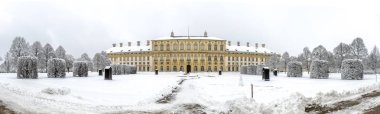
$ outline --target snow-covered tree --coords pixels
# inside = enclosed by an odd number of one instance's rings
[[[31,47],[31,54],[36,57],[37,57],[38,69],[40,71],[44,71],[45,69],[45,63],[44,65],[45,59],[44,54],[44,50],[40,42],[38,41],[37,41],[33,43]]]
[[[336,72],[336,67],[335,63],[336,63],[334,58],[334,54],[332,52],[328,51],[327,62],[328,60],[328,67],[330,72]]]
[[[375,46],[369,55],[366,60],[366,63],[367,67],[374,71],[374,72],[377,76],[377,68],[379,68],[380,66],[380,54],[379,49]]]
[[[327,79],[329,77],[328,62],[329,61],[321,60],[313,60],[311,64],[311,69],[310,78],[323,79]]]
[[[289,53],[288,52],[284,52],[281,59],[282,63],[284,67],[285,72],[287,72],[287,65],[290,60]]]
[[[303,53],[298,56],[298,62],[299,60],[302,64],[304,69],[306,69],[308,72],[309,74],[310,67],[310,63],[312,58],[312,54],[308,47],[304,47],[303,49]]]
[[[16,37],[13,41],[10,49],[9,52],[11,55],[13,59],[10,62],[12,66],[12,68],[16,69],[17,68],[18,58],[22,56],[26,56],[30,55],[30,51],[29,46],[25,39],[22,37]]]
[[[352,54],[356,59],[360,59],[363,60],[368,55],[368,51],[366,47],[362,38],[358,37],[359,38],[354,39],[352,43],[350,45],[352,48]]]
[[[74,63],[74,69],[73,76],[83,77],[87,77],[88,75],[88,66],[86,61],[77,61],[75,62]]]
[[[91,59],[88,55],[87,53],[83,53],[79,59],[77,60],[80,61],[86,61],[89,69],[89,71],[93,71],[93,64]]]
[[[280,64],[280,59],[279,55],[275,54],[273,54],[266,62],[265,64],[269,67],[273,69],[277,69],[279,64]]]
[[[56,57],[61,59],[65,59],[66,54],[66,50],[61,46],[59,46],[55,51]]]
[[[65,71],[66,67],[66,63],[64,59],[57,58],[53,58],[48,60],[48,70],[47,74],[48,78],[65,78],[66,74]]]
[[[17,78],[20,79],[24,78],[31,79],[36,79],[38,78],[37,63],[37,59],[36,57],[28,56],[21,56],[23,57],[19,57],[17,61],[18,63],[17,68],[18,66],[17,74]]]
[[[294,61],[292,61],[288,63],[288,69],[287,76],[290,77],[302,77],[302,63],[300,62]]]
[[[10,73],[12,70],[12,66],[13,58],[9,52],[7,52],[5,56],[4,61],[2,64],[2,68],[5,72]]]
[[[66,66],[67,70],[67,72],[70,72],[70,68],[74,67],[73,66],[73,62],[74,64],[75,58],[71,55],[67,54],[65,57]]]
[[[3,61],[3,59],[0,55],[0,61]]]
[[[48,43],[43,47],[44,52],[43,50],[44,54],[42,55],[44,55],[44,59],[45,61],[44,62],[46,71],[47,73],[47,64],[48,60],[56,57],[53,47]]]
[[[363,65],[361,60],[357,59],[347,59],[342,62],[342,70],[341,68],[342,73],[341,74],[341,78],[345,80],[362,80],[363,78],[363,69],[364,71]]]
[[[336,68],[340,69],[341,67],[342,62],[343,60],[352,58],[352,47],[349,45],[344,43],[340,43],[338,46],[333,49],[333,52],[336,65]]]
[[[315,60],[328,60],[328,52],[325,47],[324,47],[321,45],[317,46],[317,47],[313,49],[312,54],[312,59]]]
[[[100,70],[98,69],[103,69],[107,66],[110,65],[108,61],[109,61],[108,58],[100,53],[96,53],[93,58],[93,64],[95,69]]]

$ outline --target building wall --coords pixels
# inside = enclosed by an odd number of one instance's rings
[[[204,72],[211,71],[213,72],[218,71],[221,69],[224,71],[239,71],[241,65],[264,64],[266,59],[270,57],[270,54],[254,53],[231,51],[226,51],[226,40],[197,39],[169,39],[167,40],[152,40],[151,47],[151,51],[124,52],[114,53],[110,53],[108,54],[113,64],[123,64],[136,65],[139,71],[154,71],[154,69],[165,72],[170,72],[185,71],[187,65],[191,65],[191,72]]]

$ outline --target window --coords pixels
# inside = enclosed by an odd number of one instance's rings
[[[154,50],[157,51],[158,51],[158,46],[156,45],[154,45]]]
[[[166,51],[170,51],[170,45],[168,43],[166,46]]]
[[[205,47],[204,44],[201,44],[200,47],[201,51],[204,51]]]
[[[217,56],[215,54],[214,59],[214,61],[217,61]]]
[[[183,50],[184,50],[184,44],[180,44],[180,49]]]
[[[211,51],[211,44],[209,44],[208,47],[208,51]]]
[[[186,46],[188,51],[192,50],[191,49],[191,45],[190,44],[186,44],[188,45]]]
[[[198,49],[198,44],[195,43],[193,46],[194,47],[194,51],[197,51]]]
[[[208,56],[208,61],[211,61],[211,56]]]
[[[173,50],[176,51],[177,51],[178,47],[177,46],[179,45],[175,44],[173,46]]]
[[[224,50],[223,45],[220,45],[220,50],[223,51]]]
[[[214,45],[214,51],[217,51],[217,45]]]
[[[223,56],[220,56],[220,61],[223,61],[224,57],[223,59]]]
[[[162,43],[160,46],[160,51],[163,51],[164,49],[164,45]]]

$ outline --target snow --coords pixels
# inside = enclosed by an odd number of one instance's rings
[[[203,39],[208,40],[225,40],[220,38],[214,37],[210,37],[196,36],[191,36],[189,37],[185,36],[183,37],[161,37],[154,40],[171,40],[186,39],[201,40]]]
[[[139,45],[141,46],[129,46],[117,47],[113,47],[105,51],[108,53],[117,53],[132,52],[147,51],[151,51],[151,46],[143,45]]]
[[[257,48],[253,46],[249,46],[249,47],[241,45],[241,46],[234,45],[228,46],[227,44],[227,51],[232,51],[243,52],[247,52],[262,53],[266,53],[270,54],[274,53],[274,52],[268,49],[263,47],[259,47]]]
[[[200,78],[183,76],[181,72],[161,72],[158,76],[151,72],[139,72],[135,74],[113,76],[113,80],[104,80],[104,77],[98,76],[96,72],[91,72],[87,78],[76,77],[72,77],[72,73],[68,73],[66,78],[47,78],[46,73],[39,73],[39,79],[34,80],[18,79],[15,73],[6,73],[0,74],[0,99],[17,111],[28,113],[38,112],[39,113],[124,113],[129,111],[156,112],[181,110],[185,104],[198,104],[205,107],[205,111],[209,113],[227,112],[231,109],[237,113],[263,113],[286,114],[303,113],[305,104],[313,101],[317,101],[323,103],[327,103],[333,100],[339,100],[372,90],[379,87],[375,82],[375,75],[365,75],[363,80],[341,80],[340,74],[330,74],[329,79],[322,80],[310,79],[307,73],[302,74],[306,77],[297,77],[299,78],[287,77],[285,73],[280,73],[277,77],[271,76],[271,81],[262,81],[261,76],[253,75],[242,75],[237,72],[224,72],[222,76],[218,76],[217,72],[207,73],[192,73],[191,76],[197,76]],[[178,81],[184,78],[188,79],[180,86],[180,90],[176,95],[174,100],[167,104],[158,104],[154,102],[164,95],[171,92],[172,87],[178,86]],[[253,84],[253,99],[250,98],[251,94],[251,84]]]

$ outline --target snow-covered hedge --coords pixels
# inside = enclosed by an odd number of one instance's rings
[[[302,77],[302,63],[300,62],[294,61],[290,61],[292,62],[289,62],[287,67],[288,69],[287,76],[290,77]]]
[[[347,59],[343,61],[341,67],[341,71],[342,71],[341,75],[341,79],[348,80],[362,80],[363,78],[363,65],[361,60],[355,59]]]
[[[247,68],[247,74],[250,75],[256,75],[257,67],[256,65],[248,65]]]
[[[316,60],[312,61],[311,65],[310,78],[323,79],[327,79],[329,76],[329,72],[328,61],[322,60]]]
[[[65,78],[66,74],[65,71],[66,67],[66,63],[65,60],[57,58],[52,58],[54,59],[49,59],[48,62],[47,74],[48,78]]]
[[[112,70],[112,74],[115,75],[131,74],[136,74],[137,72],[137,68],[136,66],[126,65],[114,64],[112,65],[111,66]]]
[[[87,62],[81,61],[76,61],[78,62],[74,62],[74,69],[73,76],[83,77],[87,77],[88,75],[88,66]]]
[[[247,66],[245,65],[243,66],[241,66],[240,70],[240,74],[247,74]]]
[[[37,63],[37,59],[36,57],[26,56],[21,56],[23,57],[19,57],[18,60],[17,66],[18,66],[17,74],[17,78],[20,79],[24,78],[31,79],[36,79],[38,78]]]
[[[263,70],[264,66],[265,65],[257,65],[256,75],[262,75]]]

